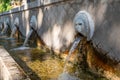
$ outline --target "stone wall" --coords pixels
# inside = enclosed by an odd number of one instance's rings
[[[20,67],[9,54],[4,48],[0,46],[0,80],[30,80],[24,72]]]
[[[22,6],[11,10],[7,12],[0,14],[0,17],[1,21],[5,21],[6,17],[10,19],[11,30],[12,29],[12,25],[16,17],[18,17],[20,21],[20,25],[19,28],[21,32],[25,37],[29,31],[30,27],[29,26],[29,22],[32,15],[35,15],[37,19],[37,30],[36,28],[37,33],[39,36],[49,48],[60,51],[63,51],[68,48],[73,41],[76,33],[74,29],[73,22],[73,21],[75,14],[81,10],[87,11],[92,17],[95,23],[95,31],[92,41],[95,48],[97,44],[98,45],[97,48],[98,49],[103,51],[103,53],[107,53],[107,56],[109,56],[113,59],[120,60],[120,39],[119,41],[120,34],[119,36],[120,30],[119,32],[120,26],[119,20],[120,18],[119,14],[120,12],[119,5],[120,7],[120,1],[118,0],[38,0],[35,2],[33,2]]]

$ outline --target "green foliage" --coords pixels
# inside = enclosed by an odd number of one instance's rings
[[[0,0],[0,13],[3,12],[7,11],[11,9],[10,2],[12,0]]]

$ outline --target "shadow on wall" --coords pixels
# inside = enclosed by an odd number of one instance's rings
[[[64,51],[65,49],[69,47],[70,43],[72,43],[72,42],[74,38],[75,33],[73,25],[73,19],[75,15],[75,13],[76,13],[81,9],[74,10],[75,6],[74,8],[72,3],[69,4],[69,3],[62,4],[62,3],[58,5],[56,5],[52,6],[54,5],[47,6],[43,8],[42,7],[43,17],[44,15],[43,19],[43,23],[42,26],[38,29],[38,33],[44,41],[48,47],[49,46],[52,49]],[[79,1],[80,3],[82,2],[80,1]],[[79,5],[78,3],[77,5]]]
[[[65,4],[61,3],[42,7],[38,10],[39,9],[31,9],[33,10],[20,12],[17,14],[21,14],[17,16],[19,16],[20,22],[21,25],[20,25],[19,29],[22,34],[24,34],[24,31],[22,30],[26,30],[26,35],[23,36],[26,36],[27,35],[30,29],[29,24],[30,17],[32,16],[31,13],[32,15],[31,11],[37,10],[39,11],[38,14],[34,13],[33,14],[33,15],[37,15],[38,21],[38,27],[37,32],[38,34],[47,46],[49,46],[50,49],[54,49],[63,51],[67,48],[69,47],[70,43],[72,43],[74,38],[75,33],[73,25],[73,19],[75,15],[80,9],[80,4],[82,4],[83,0],[81,1],[77,1],[78,2],[77,3],[75,3],[76,1],[71,2],[72,1],[68,2],[64,3]],[[43,4],[46,4],[52,2],[52,0],[46,0],[48,1],[44,1]],[[17,13],[10,17],[16,17],[17,15],[16,15]],[[76,4],[77,4],[77,8],[76,5]],[[73,4],[74,2],[75,4]]]
[[[72,43],[74,39],[76,33],[75,32],[73,24],[73,21],[75,14],[81,10],[85,10],[91,13],[91,14],[95,12],[94,11],[90,11],[88,10],[94,8],[94,7],[96,3],[94,3],[95,1],[78,0],[76,0],[76,1],[63,3],[59,4],[61,3],[55,5],[51,5],[41,8],[42,11],[38,14],[43,14],[44,18],[43,16],[42,26],[40,27],[38,27],[38,31],[37,31],[38,33],[46,44],[50,49],[64,51],[69,48],[70,43]],[[50,1],[52,0],[48,0],[48,2]]]
[[[94,35],[92,40],[93,40],[94,45],[96,45],[99,43],[100,43],[99,48],[101,48],[109,53],[108,55],[115,57],[115,56],[120,58],[118,55],[119,55],[120,49],[119,43],[120,43],[119,37],[120,37],[118,34],[120,33],[119,30],[119,14],[120,12],[118,6],[119,8],[120,1],[116,1],[112,0],[108,2],[107,0],[78,0],[74,1],[70,1],[63,3],[56,4],[33,9],[29,11],[18,12],[20,13],[17,13],[21,15],[19,15],[20,23],[20,30],[23,35],[22,29],[26,30],[26,34],[28,33],[30,29],[29,24],[30,19],[32,15],[35,15],[37,17],[38,25],[36,31],[38,35],[49,48],[55,50],[59,50],[63,51],[69,48],[70,43],[72,43],[75,35],[76,34],[74,30],[73,23],[73,21],[75,14],[81,10],[85,10],[89,13],[91,14],[94,19],[95,23],[95,35]],[[52,0],[48,0],[40,3],[44,3],[43,4],[52,2]],[[13,15],[11,18],[14,17]],[[35,11],[37,12],[34,12]]]
[[[99,44],[98,47],[98,49],[105,50],[107,54],[107,57],[109,57],[114,60],[119,61],[120,61],[120,44],[119,46],[120,42],[119,36],[120,30],[119,32],[120,26],[119,28],[120,22],[119,23],[120,19],[120,15],[119,17],[120,11],[119,9],[120,1],[116,1],[112,0],[111,1],[107,2],[109,1],[103,2],[105,1],[101,2],[102,3],[96,6],[99,6],[95,9],[96,13],[95,17],[96,19],[95,18],[96,22],[96,29],[94,37],[93,42],[95,45]]]
[[[82,1],[77,0],[77,1],[70,2],[66,2],[64,5],[63,3],[54,5],[45,6],[39,9],[39,12],[37,17],[38,19],[38,27],[37,32],[38,34],[47,46],[49,46],[50,49],[57,50],[65,51],[73,41],[75,35],[75,31],[73,25],[73,20],[76,13],[81,10],[85,10],[92,13],[94,11],[89,11],[89,6],[93,5],[94,8],[94,1],[88,1],[80,0]],[[43,2],[44,3],[42,4],[51,2],[51,0],[47,0],[49,1]],[[90,8],[91,10],[91,7]]]

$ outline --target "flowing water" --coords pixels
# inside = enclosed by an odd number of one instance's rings
[[[70,76],[72,75],[68,74],[67,69],[67,64],[69,60],[71,55],[77,47],[81,39],[79,38],[81,37],[79,37],[75,39],[69,51],[69,53],[65,60],[65,64],[63,69],[63,73],[59,75],[59,76],[58,80],[80,80],[80,79],[74,76]]]
[[[4,23],[4,27],[1,33],[2,34],[6,33],[8,28],[8,25]]]
[[[30,38],[31,35],[33,31],[33,29],[31,29],[26,37],[25,42],[24,40],[23,46],[26,46],[27,43],[29,38]]]
[[[58,80],[80,80],[80,79],[74,76],[72,76],[69,74],[65,72],[64,72],[59,76]]]
[[[81,39],[79,38],[81,37],[79,37],[75,39],[69,51],[69,53],[67,57],[66,57],[64,69],[63,73],[67,71],[66,70],[67,65],[66,65],[71,55],[74,51],[78,45]]]
[[[16,51],[19,50],[23,50],[30,49],[30,47],[21,46],[21,47],[11,49],[11,51],[15,51],[14,50]]]
[[[28,41],[28,40],[30,37],[33,31],[32,29],[31,29],[26,37],[24,42],[23,45],[17,48],[10,49],[12,50],[10,51],[17,50],[23,50],[30,49],[30,47],[26,47],[26,45]],[[12,32],[11,37],[11,39],[16,30],[15,26]]]
[[[10,36],[10,38],[13,38],[13,36],[15,33],[17,29],[15,26],[14,27]]]
[[[18,51],[14,50],[11,49],[15,49],[17,47],[22,45],[23,43],[24,42],[19,42],[15,39],[4,39],[8,37],[7,36],[3,36],[1,37],[0,38],[0,45],[5,47],[10,54],[20,66],[25,72],[29,77],[30,75],[31,80],[59,80],[57,79],[62,72],[63,70],[64,64],[64,60],[62,60],[56,57],[52,57],[50,53],[50,52],[52,52],[47,49],[43,49],[45,48],[41,49],[35,48],[27,49],[23,50],[22,48],[17,50]],[[72,70],[72,66],[70,66],[69,69]],[[33,47],[32,45],[31,47]]]
[[[81,72],[80,76],[79,74],[76,74],[76,70],[73,64],[69,63],[68,63],[70,56],[74,50],[77,46],[81,39],[80,38],[76,38],[69,52],[69,56],[67,56],[66,60],[60,58],[55,56],[51,56],[50,52],[52,52],[48,49],[44,48],[37,49],[39,48],[34,48],[34,45],[31,45],[32,48],[28,49],[21,49],[23,48],[16,50],[12,50],[10,49],[15,49],[15,48],[23,45],[23,41],[19,42],[18,40],[14,39],[4,39],[8,37],[6,36],[0,36],[0,46],[4,46],[5,48],[15,60],[25,72],[31,79],[32,80],[80,80],[82,76],[82,79],[85,80],[95,80],[93,79],[95,78],[88,74],[90,73],[86,74],[82,72]],[[66,66],[67,63],[67,68]],[[32,34],[32,31],[31,32]]]

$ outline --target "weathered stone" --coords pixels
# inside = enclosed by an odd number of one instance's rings
[[[20,67],[9,54],[3,47],[0,47],[0,80],[30,80],[24,72]]]
[[[38,19],[38,28],[37,33],[39,36],[47,46],[51,49],[56,49],[59,51],[63,51],[67,48],[69,47],[69,46],[73,41],[76,33],[75,33],[73,25],[73,21],[75,14],[81,10],[85,10],[86,11],[90,14],[93,19],[95,23],[95,33],[93,36],[92,41],[94,45],[94,47],[99,43],[101,44],[97,47],[101,48],[101,50],[108,52],[108,56],[118,61],[119,63],[120,59],[120,42],[119,37],[120,30],[119,32],[120,26],[119,28],[120,22],[119,24],[120,19],[119,12],[120,14],[119,4],[120,6],[119,0],[51,0],[45,1],[47,0],[40,0],[42,1],[37,0],[37,2],[33,2],[33,3],[30,7],[30,4],[26,5],[26,9],[25,6],[21,6],[20,8],[16,8],[8,12],[7,12],[0,14],[0,20],[3,21],[7,18],[10,18],[10,25],[12,25],[16,17],[19,17],[20,24],[19,29],[23,36],[26,36],[29,31],[30,27],[29,24],[31,16],[35,15]]]

